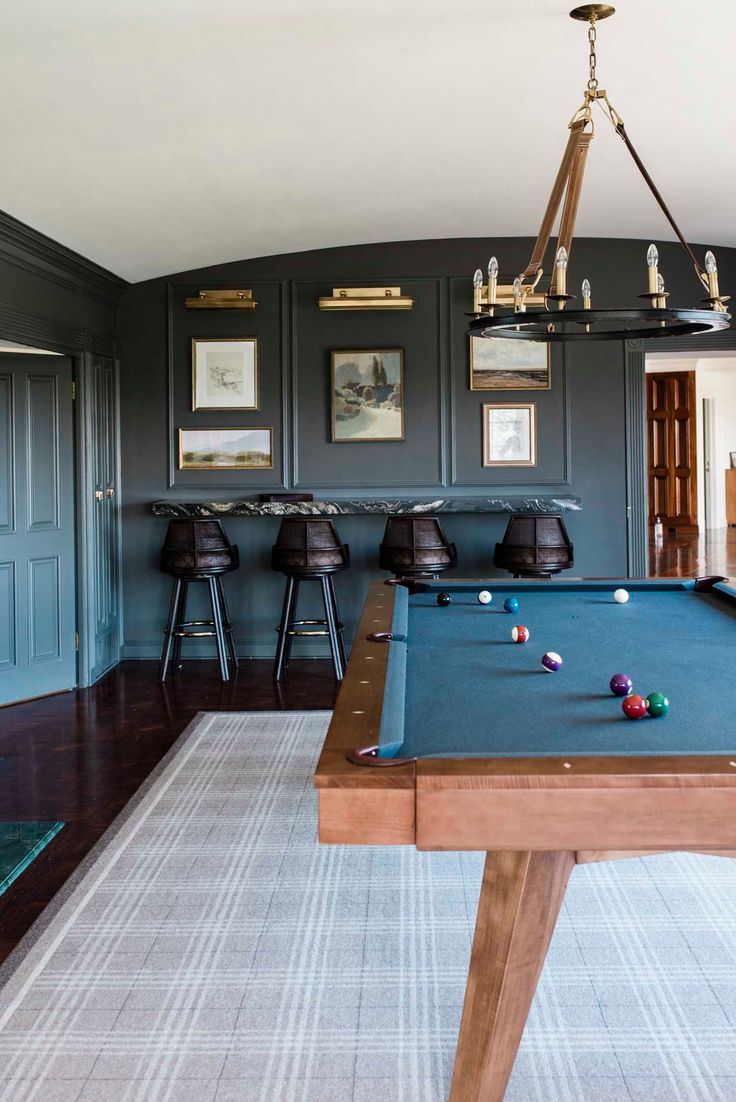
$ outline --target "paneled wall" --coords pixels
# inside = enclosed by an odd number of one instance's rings
[[[471,308],[471,272],[486,263],[490,247],[485,239],[395,243],[302,253],[237,262],[135,285],[125,292],[121,306],[125,603],[125,655],[135,658],[158,654],[170,583],[156,568],[166,522],[151,517],[152,500],[224,500],[265,490],[304,489],[319,495],[409,496],[424,497],[501,492],[553,494],[569,492],[582,496],[583,512],[567,516],[576,549],[576,574],[619,575],[627,573],[627,490],[642,456],[627,456],[627,427],[637,427],[643,388],[631,386],[632,372],[643,370],[643,356],[627,362],[622,341],[554,349],[550,391],[471,392],[468,387],[468,355],[465,312]],[[330,443],[330,350],[400,347],[405,350],[406,440],[400,443]],[[269,552],[279,524],[271,518],[231,519],[226,527],[241,549],[242,569],[227,580],[240,653],[257,656],[272,654],[283,580],[269,571]],[[191,412],[191,337],[258,336],[261,409],[252,413]],[[179,471],[175,462],[178,427],[274,427],[275,461],[272,471]],[[646,242],[582,240],[572,253],[568,283],[573,291],[586,274],[593,284],[594,302],[628,306],[646,285]],[[536,468],[482,468],[481,409],[483,401],[536,401],[539,459]],[[339,531],[351,545],[354,566],[338,580],[338,590],[350,635],[369,579],[377,575],[377,552],[385,517],[340,517]],[[444,524],[460,552],[459,574],[491,573],[492,549],[506,525],[503,515],[451,515]],[[398,285],[416,301],[410,312],[319,312],[316,300],[337,285]],[[254,312],[186,311],[182,302],[190,294],[217,287],[250,287],[259,305]],[[699,290],[688,264],[673,245],[659,249],[673,301],[691,304]],[[532,243],[527,239],[493,241],[504,275],[524,267]],[[721,250],[718,258],[726,287],[735,267],[732,250]]]

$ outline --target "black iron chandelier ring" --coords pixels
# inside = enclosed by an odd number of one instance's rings
[[[620,340],[677,336],[681,337],[717,331],[729,327],[730,317],[729,313],[701,309],[632,308],[628,309],[605,309],[504,311],[490,315],[470,315],[468,329],[469,335],[486,338],[501,337],[508,339],[532,340],[545,343],[620,339]]]

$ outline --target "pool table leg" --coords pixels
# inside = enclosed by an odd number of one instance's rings
[[[575,858],[574,852],[501,851],[487,853],[451,1090],[449,1102],[501,1102],[504,1094]]]

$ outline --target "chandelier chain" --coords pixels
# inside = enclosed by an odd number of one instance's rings
[[[591,19],[590,25],[588,30],[589,52],[589,77],[587,86],[589,91],[594,92],[598,87],[598,81],[596,75],[596,66],[597,62],[596,47],[596,33],[595,20]]]

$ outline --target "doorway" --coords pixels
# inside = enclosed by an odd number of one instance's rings
[[[72,359],[40,349],[22,349],[4,344],[0,346],[0,705],[71,689],[77,685],[75,502]]]
[[[689,576],[709,574],[733,575],[736,571],[736,529],[728,525],[736,525],[736,467],[730,466],[736,459],[736,354],[720,350],[710,352],[648,353],[646,357],[647,435],[649,490],[649,569],[651,574]],[[655,523],[658,515],[662,521],[661,536]],[[729,487],[735,490],[729,508]]]

